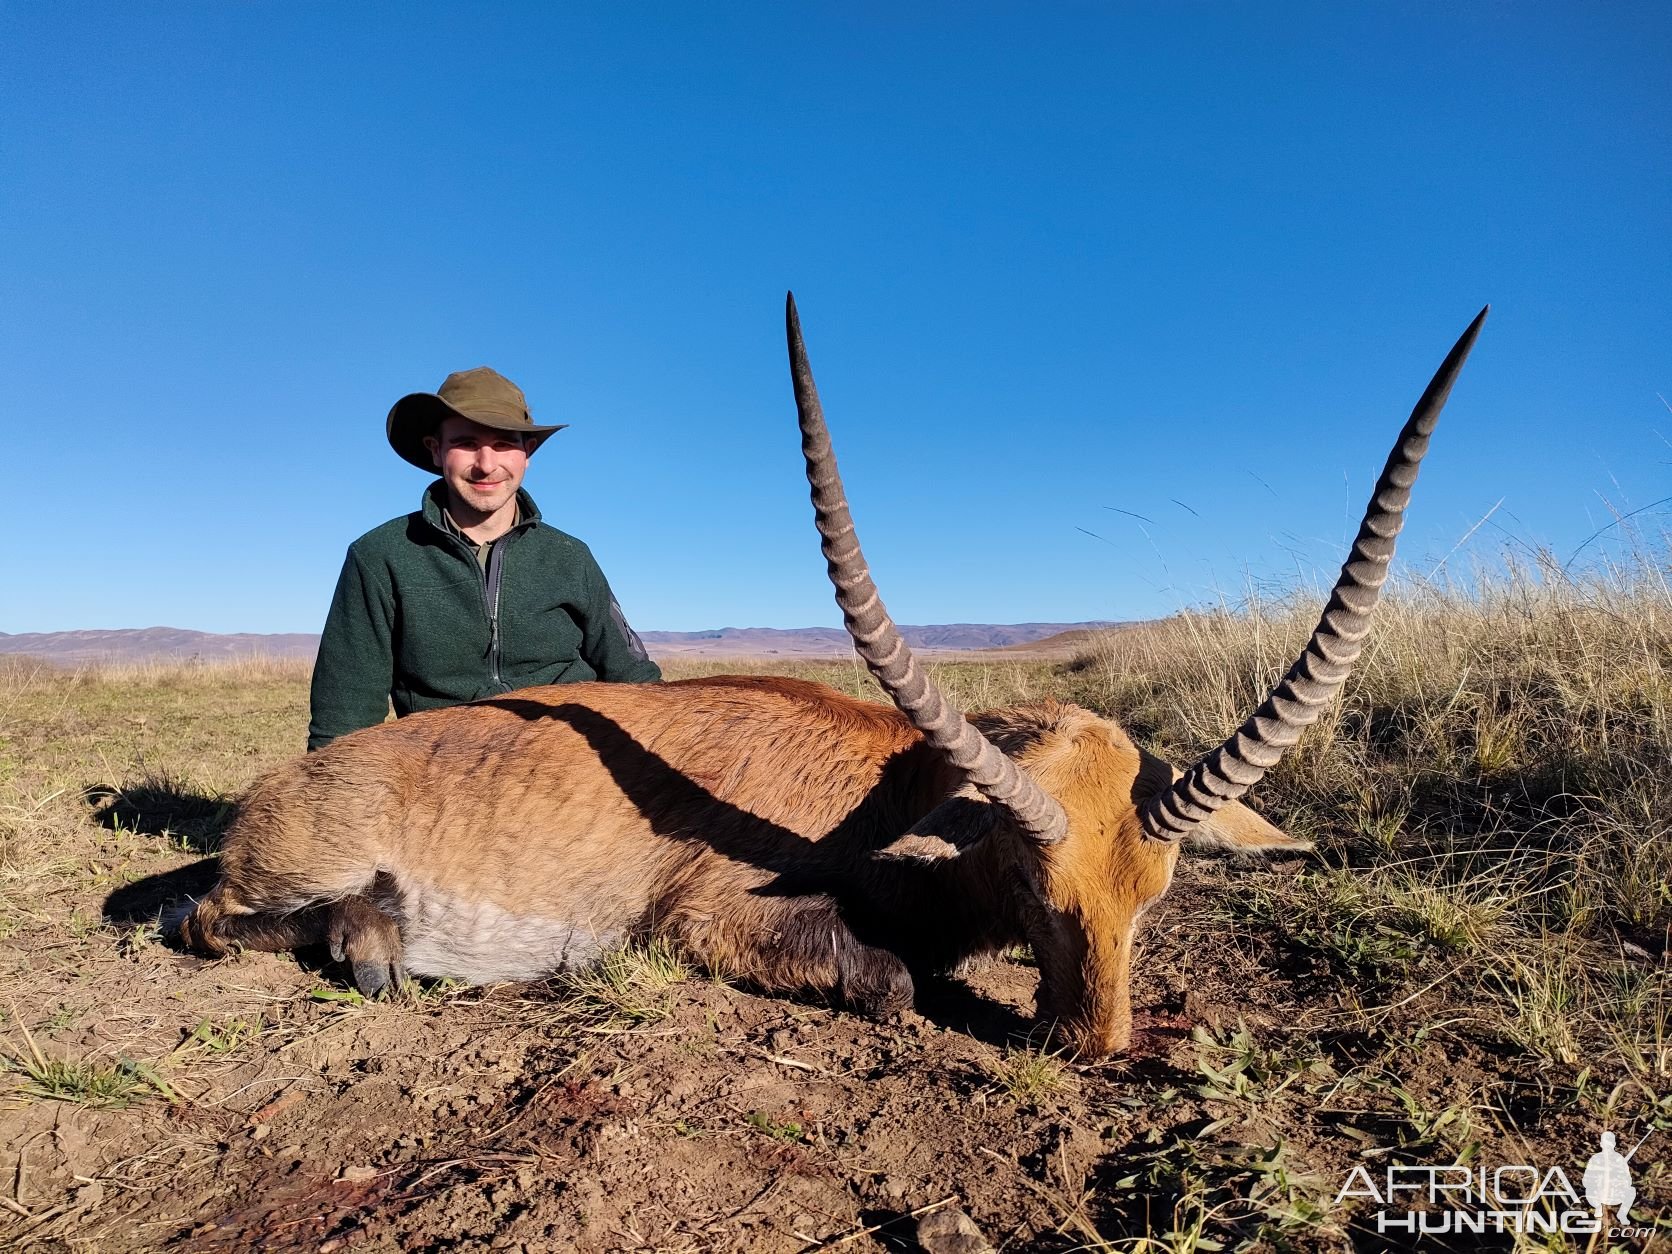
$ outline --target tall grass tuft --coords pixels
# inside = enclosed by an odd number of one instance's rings
[[[1636,564],[1571,575],[1552,562],[1510,567],[1465,583],[1411,583],[1392,589],[1377,615],[1366,651],[1340,697],[1250,799],[1291,833],[1312,838],[1326,867],[1283,884],[1235,888],[1227,910],[1343,984],[1376,995],[1447,979],[1509,1043],[1560,1063],[1613,1056],[1647,1083],[1672,1079],[1672,1051],[1665,1047],[1672,1015],[1672,602],[1660,563],[1641,557]],[[1296,657],[1317,620],[1319,598],[1298,596],[1220,612],[1186,614],[1105,637],[1068,667],[1073,699],[1117,718],[1139,739],[1183,766],[1217,745],[1260,701]]]
[[[1327,857],[1349,866],[1385,861],[1393,854],[1475,882],[1488,865],[1508,912],[1533,925],[1617,934],[1662,947],[1672,920],[1672,599],[1654,565],[1571,576],[1545,562],[1461,584],[1409,584],[1394,589],[1379,610],[1366,651],[1340,698],[1262,785],[1256,802],[1293,831],[1318,839]],[[1182,614],[1148,627],[1109,635],[1076,663],[1078,698],[1117,717],[1139,738],[1182,764],[1217,745],[1271,688],[1304,645],[1319,610],[1314,596],[1297,597],[1230,612]]]

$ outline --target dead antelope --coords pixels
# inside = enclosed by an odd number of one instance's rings
[[[1256,850],[1305,848],[1237,801],[1334,698],[1360,652],[1430,432],[1485,316],[1484,309],[1451,351],[1400,434],[1326,609],[1304,653],[1261,706],[1227,741],[1182,774],[1139,747],[1111,720],[1050,700],[963,717],[915,663],[878,596],[855,535],[791,299],[786,313],[791,369],[818,532],[854,645],[898,709],[858,701],[816,684],[774,677],[722,677],[646,686],[587,684],[529,689],[360,731],[268,774],[250,788],[224,844],[219,882],[179,923],[184,942],[209,954],[325,943],[368,994],[409,973],[479,982],[534,979],[587,961],[628,936],[665,936],[706,966],[770,991],[826,994],[868,1014],[909,1006],[913,971],[945,971],[1025,941],[1041,969],[1038,1008],[1087,1057],[1124,1049],[1130,1041],[1129,967],[1136,919],[1168,887],[1186,834]]]

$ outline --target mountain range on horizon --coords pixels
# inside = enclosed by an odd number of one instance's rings
[[[96,629],[39,633],[0,633],[0,655],[27,655],[53,663],[132,662],[151,660],[224,660],[255,655],[282,658],[314,658],[320,640],[317,633],[215,633],[161,626],[135,629]],[[653,657],[842,657],[852,651],[849,637],[842,628],[814,627],[792,629],[728,627],[694,632],[648,631],[639,634]],[[1058,636],[1075,636],[1121,627],[1121,622],[899,625],[909,646],[928,652],[979,651],[1031,646]]]

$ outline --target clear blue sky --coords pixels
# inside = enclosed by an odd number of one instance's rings
[[[1501,499],[1468,548],[1490,556],[1506,537],[1568,553],[1610,516],[1672,492],[1672,166],[1672,5],[1652,3],[990,5],[750,4],[60,4],[10,0],[0,11],[0,414],[8,455],[0,568],[0,631],[167,625],[223,631],[317,631],[348,541],[414,505],[427,480],[387,450],[382,422],[394,398],[489,363],[525,387],[538,420],[573,423],[534,458],[526,484],[550,520],[589,541],[640,629],[837,623],[807,506],[782,343],[782,292],[795,289],[862,536],[892,611],[904,622],[1119,619],[1157,615],[1262,580],[1333,573],[1391,437],[1449,344],[1483,302],[1495,309],[1425,467],[1402,558],[1432,564]]]

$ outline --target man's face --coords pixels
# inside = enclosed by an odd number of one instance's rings
[[[522,435],[486,427],[457,416],[448,416],[425,444],[446,484],[453,503],[486,516],[509,504],[523,481],[528,459]]]

